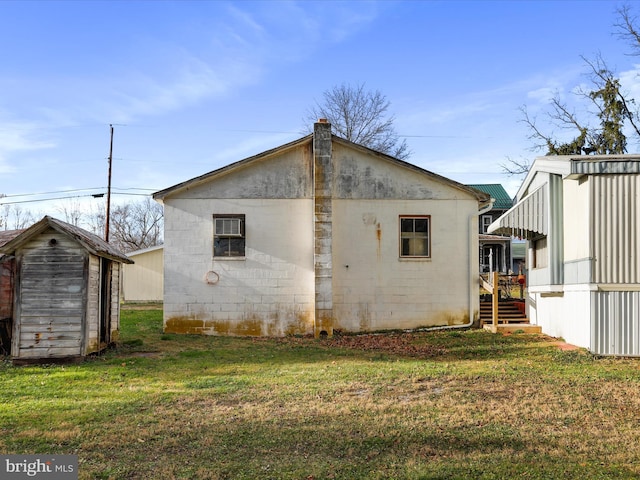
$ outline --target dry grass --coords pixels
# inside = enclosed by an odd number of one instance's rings
[[[348,336],[322,341],[306,338],[266,339],[195,337],[161,334],[159,311],[131,311],[123,316],[123,344],[116,350],[78,366],[15,367],[5,364],[0,370],[0,450],[9,453],[76,453],[80,459],[80,479],[129,479],[299,479],[560,478],[640,478],[640,361],[594,357],[582,351],[561,351],[548,336],[498,336],[480,331]]]

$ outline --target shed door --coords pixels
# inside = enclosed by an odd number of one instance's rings
[[[22,257],[17,267],[19,274],[16,295],[18,302],[14,321],[18,324],[14,327],[13,352],[14,357],[27,358],[47,358],[76,356],[81,354],[85,300],[85,257],[84,253],[68,246],[64,239],[52,238],[44,247],[29,249]]]

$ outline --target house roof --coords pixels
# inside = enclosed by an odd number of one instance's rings
[[[548,210],[550,203],[550,190],[555,191],[557,196],[559,187],[564,179],[580,179],[586,176],[601,175],[623,175],[632,174],[636,175],[640,173],[640,155],[595,155],[591,156],[581,155],[546,156],[536,158],[517,193],[517,203],[489,226],[488,233],[510,233],[523,238],[531,238],[537,234],[547,235],[550,221]],[[542,185],[534,181],[538,173],[551,174]]]
[[[513,206],[513,200],[506,191],[501,184],[472,184],[467,186],[469,186],[476,189],[486,193],[496,200],[492,209],[507,210]]]
[[[517,199],[521,199],[527,195],[529,186],[538,172],[542,172],[560,175],[564,178],[578,178],[585,175],[618,174],[640,174],[640,156],[636,154],[624,154],[622,155],[566,155],[537,157],[534,161],[517,193]]]
[[[313,133],[294,141],[230,164],[226,166],[159,191],[153,194],[154,200],[161,201],[169,195],[185,190],[214,179],[236,169],[243,168],[254,162],[266,159],[269,157],[306,144],[310,144],[313,140]],[[331,137],[332,141],[375,155],[399,166],[413,170],[434,180],[465,192],[476,198],[482,204],[487,203],[491,197],[485,192],[463,184],[421,168],[415,165],[355,143],[332,134]]]
[[[149,247],[142,249],[141,249],[134,251],[127,252],[127,257],[132,257],[160,250],[164,249],[164,245],[157,245],[155,246]]]
[[[39,234],[49,228],[53,229],[68,236],[78,242],[92,254],[125,263],[133,263],[133,261],[123,254],[117,249],[96,235],[89,232],[81,228],[62,221],[49,216],[45,216],[41,220],[30,227],[20,231],[12,238],[3,244],[0,241],[0,253],[11,254],[27,242],[34,236]]]

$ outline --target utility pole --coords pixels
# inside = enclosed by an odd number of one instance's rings
[[[112,160],[113,144],[113,139],[114,129],[112,124],[110,124],[110,146],[108,164],[109,162],[108,171],[108,177],[107,198],[105,218],[105,232],[104,237],[106,242],[109,242],[110,216],[111,185]]]

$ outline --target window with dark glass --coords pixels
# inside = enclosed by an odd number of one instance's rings
[[[430,216],[400,216],[400,257],[431,257],[430,246]]]
[[[214,257],[245,257],[245,215],[214,215]]]

